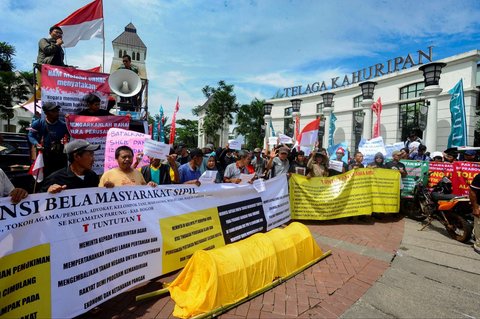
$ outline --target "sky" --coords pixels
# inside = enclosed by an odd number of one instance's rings
[[[113,55],[112,40],[122,33],[129,22],[134,24],[140,37],[147,47],[146,67],[149,80],[149,111],[156,115],[161,104],[166,114],[170,119],[178,96],[180,108],[177,118],[195,119],[191,109],[207,101],[201,89],[207,85],[215,87],[221,79],[233,85],[238,104],[248,104],[254,99],[269,99],[284,88],[329,80],[393,58],[421,50],[428,53],[428,46],[433,46],[433,61],[480,48],[480,0],[385,0],[381,1],[371,0],[234,0],[103,0],[105,25],[106,69],[108,73]],[[0,29],[0,39],[16,47],[14,62],[18,70],[31,70],[37,55],[39,38],[48,37],[49,27],[62,20],[77,9],[87,4],[90,0],[53,1],[49,0],[0,0],[0,16],[3,23]],[[95,38],[87,41],[81,41],[73,48],[66,49],[67,64],[86,69],[100,65],[102,61],[102,39]]]

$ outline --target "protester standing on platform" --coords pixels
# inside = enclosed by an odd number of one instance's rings
[[[49,31],[50,38],[43,38],[39,41],[38,46],[37,64],[48,64],[58,66],[66,66],[64,63],[64,52],[62,47],[63,43],[63,32],[61,28],[57,26],[52,26]]]
[[[66,189],[75,189],[93,187],[97,187],[99,183],[99,177],[92,169],[94,162],[94,151],[99,149],[100,145],[91,144],[85,140],[81,139],[75,139],[65,145],[65,152],[68,156],[69,165],[65,168],[60,169],[48,176],[43,184],[42,189],[43,192],[56,193]]]
[[[432,157],[431,161],[436,162],[443,162],[443,156],[442,152],[441,152],[436,151],[431,154],[431,159]]]
[[[28,196],[28,192],[25,189],[21,188],[16,188],[11,182],[8,177],[2,169],[0,167],[0,197],[5,197],[10,196],[11,198],[12,203],[16,204],[17,203]]]
[[[89,93],[84,99],[87,105],[87,108],[79,112],[78,115],[89,116],[108,116],[113,115],[108,111],[104,109],[100,109],[100,102],[101,102],[100,98],[96,95],[92,93]]]
[[[69,136],[65,122],[59,119],[59,115],[60,107],[52,102],[45,102],[42,107],[45,114],[45,118],[41,118],[33,122],[28,135],[29,142],[39,150],[43,150],[44,165],[44,175],[47,176],[56,171],[67,166],[67,157],[64,151],[64,145]]]
[[[122,56],[122,59],[123,65],[118,68],[121,69],[127,69],[132,71],[137,74],[139,73],[139,72],[138,68],[134,65],[132,64],[130,55],[126,54]]]
[[[103,174],[100,180],[99,187],[105,187],[110,188],[115,186],[138,185],[149,185],[155,187],[157,184],[152,181],[147,183],[141,173],[137,170],[132,167],[134,153],[130,147],[124,145],[117,148],[115,152],[115,158],[119,166],[111,169]]]

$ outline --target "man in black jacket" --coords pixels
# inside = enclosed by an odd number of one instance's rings
[[[42,192],[58,193],[66,189],[73,189],[93,187],[97,187],[99,183],[99,177],[92,169],[94,161],[94,152],[101,146],[91,144],[85,140],[81,139],[76,139],[66,144],[64,151],[68,154],[69,165],[53,173],[46,178],[42,187]]]

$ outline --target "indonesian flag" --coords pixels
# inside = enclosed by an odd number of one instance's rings
[[[100,66],[95,67],[85,70],[86,71],[100,73],[101,71],[101,66],[102,68],[101,64]]]
[[[103,38],[104,21],[103,18],[103,9],[102,0],[96,0],[77,10],[66,18],[55,25],[62,28],[63,34],[64,47],[73,47],[81,40],[89,40],[94,37]]]
[[[372,110],[376,115],[376,121],[374,125],[372,138],[375,138],[380,136],[380,116],[382,109],[382,105],[380,96],[377,101],[372,104]]]
[[[179,99],[177,96],[177,100],[174,112],[172,119],[170,134],[169,144],[171,144],[171,146],[174,142],[176,131],[176,115],[179,109]]]
[[[38,183],[42,182],[44,178],[44,174],[43,170],[44,166],[43,154],[40,150],[38,153],[35,161],[30,168],[29,173],[29,174],[33,176],[37,183]]]
[[[318,139],[318,132],[320,123],[320,119],[316,119],[305,126],[300,133],[298,138],[297,143],[300,146],[314,146]]]

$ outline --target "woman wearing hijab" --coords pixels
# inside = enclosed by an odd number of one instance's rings
[[[374,161],[368,164],[367,167],[376,168],[384,168],[384,155],[380,152],[379,152],[375,154]]]

